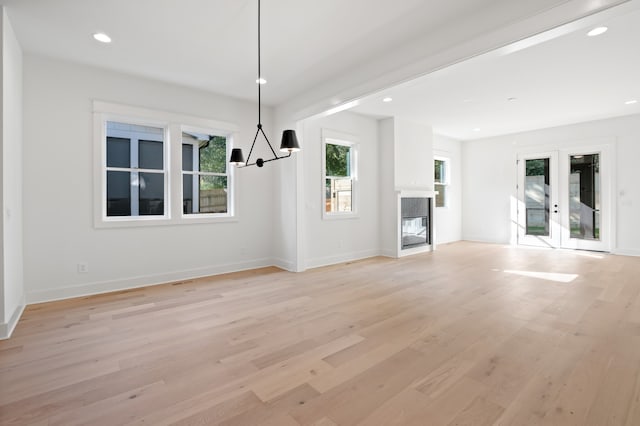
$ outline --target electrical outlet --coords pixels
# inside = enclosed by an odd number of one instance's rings
[[[77,266],[77,272],[80,273],[88,273],[89,271],[89,267],[88,263],[78,263]]]

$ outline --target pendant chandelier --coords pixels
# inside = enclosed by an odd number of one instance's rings
[[[254,166],[263,167],[264,163],[290,157],[292,153],[300,150],[296,134],[294,130],[284,130],[283,133],[280,147],[280,151],[289,154],[281,156],[278,156],[263,129],[261,121],[261,86],[267,81],[262,78],[261,71],[261,43],[260,0],[258,0],[258,78],[256,82],[258,85],[258,119],[257,130],[248,156],[245,162],[241,148],[233,148],[231,153],[230,164],[240,167]],[[261,133],[273,154],[273,158],[264,159],[258,158],[253,164],[250,161],[256,141]]]

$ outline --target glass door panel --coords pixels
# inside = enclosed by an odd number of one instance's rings
[[[596,240],[600,240],[600,184],[599,161],[600,154],[577,155],[570,155],[569,159],[570,163],[569,180],[569,221],[570,237],[579,239]]]
[[[610,149],[608,145],[599,146],[560,151],[562,184],[561,193],[562,206],[566,205],[566,209],[562,209],[562,247],[601,251],[610,251],[611,190],[611,173],[608,165]]]
[[[556,186],[557,168],[557,152],[547,152],[519,156],[518,163],[518,244],[551,247],[559,246],[559,232],[555,218],[557,211],[557,190]]]
[[[545,236],[550,236],[550,183],[549,158],[543,158],[539,159],[525,159],[525,193],[526,225],[526,235]]]

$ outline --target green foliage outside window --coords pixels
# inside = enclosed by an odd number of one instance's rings
[[[219,136],[209,136],[209,141],[201,142],[201,145],[199,149],[200,169],[201,172],[226,173],[226,138]]]
[[[445,161],[436,159],[435,161],[434,159],[434,168],[435,174],[434,179],[436,183],[444,183],[445,175],[444,166],[445,168]]]
[[[326,176],[351,176],[350,165],[351,148],[348,146],[331,144],[327,143],[325,155],[326,163]]]
[[[549,166],[549,159],[535,159],[531,160],[526,160],[525,164],[526,170],[526,176],[544,176],[547,174],[547,170]]]

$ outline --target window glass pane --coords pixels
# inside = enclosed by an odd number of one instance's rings
[[[142,169],[156,169],[163,170],[163,142],[144,140],[139,140],[138,144],[139,154],[138,167]]]
[[[352,212],[352,179],[337,179],[327,178],[325,185],[325,212]]]
[[[200,176],[199,181],[199,213],[227,213],[227,176]]]
[[[217,136],[211,136],[208,142],[200,145],[199,150],[200,171],[204,172],[221,173],[226,173],[226,167],[227,163],[226,154],[226,138]]]
[[[435,198],[435,206],[438,207],[445,207],[446,205],[446,185],[440,184],[435,184],[435,189],[438,193]]]
[[[107,167],[113,167],[130,168],[130,139],[111,137],[107,137]]]
[[[107,171],[107,216],[131,216],[131,210],[130,204],[131,199],[131,181],[129,172],[113,171]]]
[[[550,179],[549,158],[525,160],[525,197],[526,219],[526,235],[546,236],[550,236]]]
[[[326,146],[325,158],[326,170],[326,176],[346,177],[351,176],[350,163],[351,148],[349,146],[337,145],[327,143]]]
[[[164,174],[160,173],[144,173],[140,172],[138,180],[139,194],[139,215],[164,215]]]
[[[570,162],[569,189],[569,210],[570,234],[571,238],[598,240],[600,239],[600,185],[599,154],[591,154],[589,155],[570,155]]]
[[[445,181],[445,161],[441,160],[434,160],[434,169],[435,173],[434,180],[437,183],[444,183]]]
[[[193,208],[193,175],[189,174],[183,174],[183,214],[189,214],[194,213]]]
[[[182,144],[182,171],[193,171],[193,144]]]

